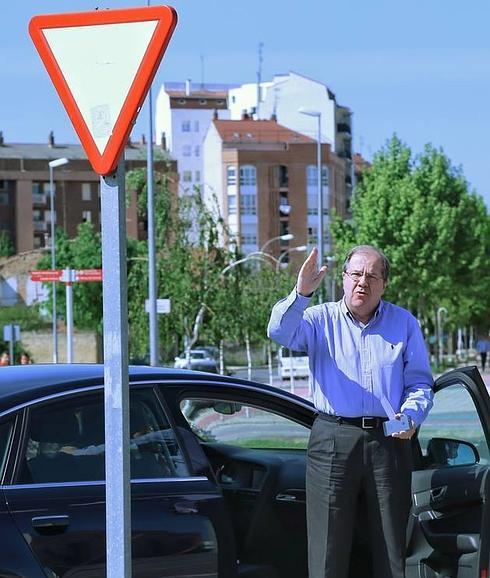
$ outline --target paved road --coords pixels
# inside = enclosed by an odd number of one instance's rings
[[[295,379],[294,382],[293,388],[291,388],[291,384],[289,380],[283,380],[278,377],[277,372],[277,367],[274,367],[273,372],[273,386],[290,391],[302,397],[309,398],[309,394],[308,379]],[[269,383],[269,373],[267,367],[254,367],[252,370],[252,380],[262,383]],[[236,376],[244,379],[248,379],[248,373],[247,368],[241,368],[236,370],[232,373]],[[490,392],[490,372],[488,369],[482,376],[488,391]]]

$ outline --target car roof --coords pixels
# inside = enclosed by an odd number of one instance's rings
[[[104,364],[34,364],[26,365],[0,367],[0,413],[33,400],[68,390],[100,385],[104,384]],[[243,385],[248,385],[260,390],[278,393],[277,389],[267,385],[221,375],[184,369],[179,369],[167,367],[154,367],[137,365],[129,367],[129,385],[151,380],[164,381],[178,381],[197,380],[201,382]],[[298,397],[283,391],[284,395],[298,401]]]

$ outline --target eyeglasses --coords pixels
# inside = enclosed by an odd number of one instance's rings
[[[371,283],[377,282],[383,280],[383,278],[378,276],[366,273],[359,271],[344,271],[344,273],[350,277],[353,282],[358,283],[364,275],[366,282]]]

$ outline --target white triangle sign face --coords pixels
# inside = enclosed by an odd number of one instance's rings
[[[37,16],[32,19],[29,26],[31,36],[64,105],[95,172],[105,175],[114,171],[118,161],[176,24],[177,18],[174,9],[165,6],[134,9]]]

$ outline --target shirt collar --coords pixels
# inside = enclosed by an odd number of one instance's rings
[[[343,314],[347,316],[352,321],[360,325],[360,323],[352,314],[349,310],[345,302],[345,297],[343,297],[340,303],[340,307]],[[372,317],[367,324],[361,324],[365,326],[373,322],[379,318],[381,314],[384,307],[384,301],[380,300],[377,308]]]

